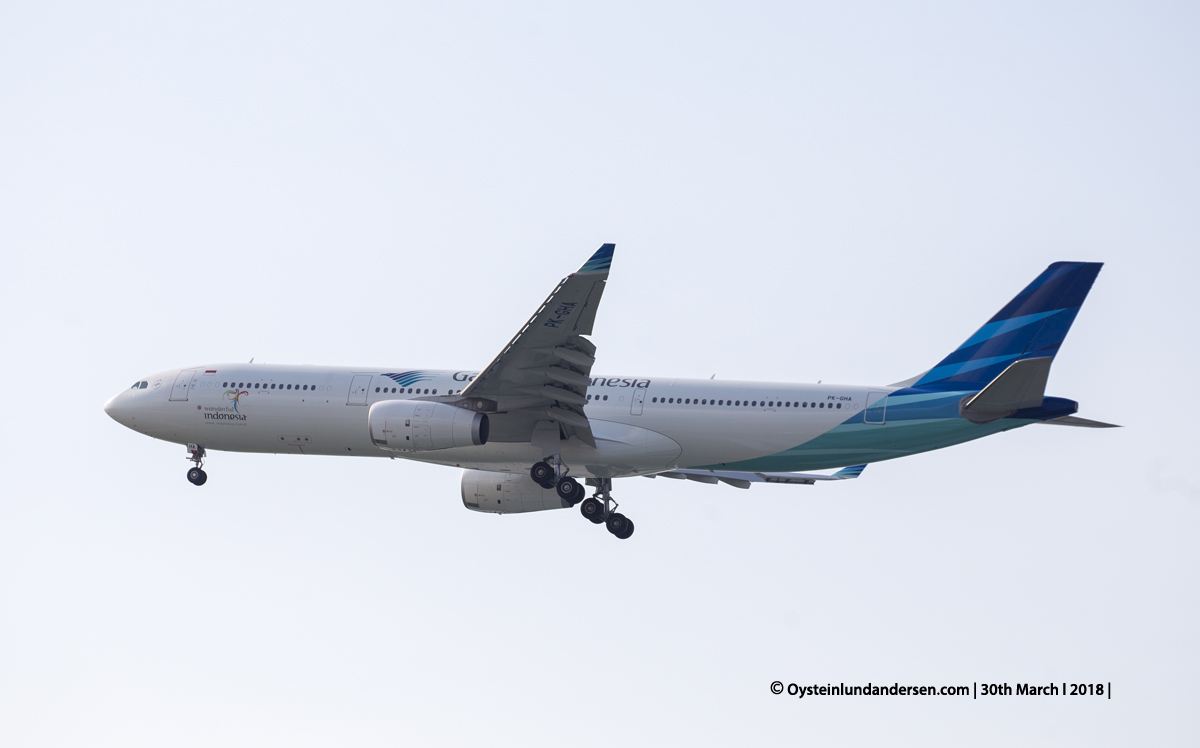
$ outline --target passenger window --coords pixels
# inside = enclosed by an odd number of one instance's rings
[[[380,392],[380,388],[378,387],[376,387],[375,390],[376,393],[378,393]]]
[[[838,403],[836,406],[837,409],[840,409],[841,407],[841,403]]]
[[[608,395],[604,395],[603,398],[604,401],[607,401],[608,397]]]
[[[741,405],[741,401],[739,400],[735,402],[735,405],[739,406]]]

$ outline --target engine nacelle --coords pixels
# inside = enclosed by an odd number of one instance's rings
[[[487,443],[489,428],[488,415],[441,403],[412,400],[379,401],[371,406],[368,415],[368,424],[372,441],[377,446],[390,450],[410,452],[430,451],[456,447],[479,446]]]
[[[560,498],[555,488],[545,489],[533,481],[528,474],[515,474],[465,469],[461,481],[462,500],[466,508],[475,511],[503,514],[568,508],[572,505]]]

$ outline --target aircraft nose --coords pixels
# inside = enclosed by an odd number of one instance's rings
[[[114,420],[123,425],[128,426],[128,420],[129,410],[128,403],[122,402],[124,391],[110,398],[104,405],[104,411]]]

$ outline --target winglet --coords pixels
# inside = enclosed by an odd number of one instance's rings
[[[603,272],[607,272],[610,268],[615,247],[614,243],[606,243],[601,246],[579,270],[578,273]]]
[[[865,469],[866,464],[859,464],[861,465],[849,466],[844,468],[834,473],[832,477],[843,479],[851,479],[859,477]]]

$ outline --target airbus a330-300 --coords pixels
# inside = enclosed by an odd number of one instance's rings
[[[605,244],[576,272],[563,279],[495,358],[480,370],[292,366],[257,364],[209,364],[169,370],[141,379],[106,402],[105,411],[119,423],[149,436],[187,446],[188,480],[199,487],[208,480],[202,465],[209,450],[403,458],[462,468],[461,497],[467,509],[501,514],[579,507],[584,517],[622,539],[632,536],[634,523],[615,509],[612,479],[635,476],[674,478],[747,488],[756,483],[808,484],[857,478],[868,463],[934,450],[1031,424],[1103,427],[1111,425],[1078,418],[1076,401],[1044,395],[1051,364],[1101,268],[1101,263],[1055,262],[961,345],[925,373],[884,387],[594,375],[597,346],[589,339],[612,263],[614,244]],[[832,474],[808,472],[842,467]]]

